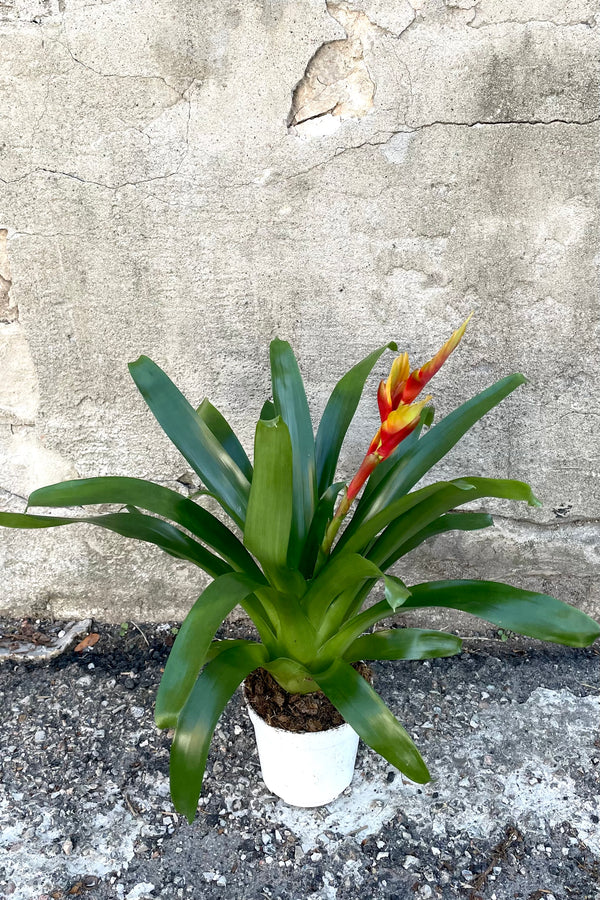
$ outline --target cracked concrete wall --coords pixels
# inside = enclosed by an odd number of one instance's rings
[[[185,491],[197,483],[140,401],[125,363],[145,352],[163,366],[193,402],[208,394],[237,427],[247,448],[268,386],[267,343],[276,334],[292,341],[308,379],[310,404],[318,416],[337,377],[372,348],[394,337],[415,361],[426,360],[471,309],[476,312],[463,346],[433,384],[439,414],[511,371],[524,370],[530,381],[476,428],[435,474],[508,474],[531,481],[545,508],[538,511],[498,502],[496,529],[464,536],[442,535],[402,567],[408,580],[449,575],[503,579],[546,590],[599,615],[600,475],[597,268],[598,256],[599,2],[579,0],[275,0],[194,4],[157,0],[3,0],[0,14],[0,506],[21,511],[31,489],[63,478],[111,473],[148,477]],[[85,526],[38,533],[0,532],[1,612],[125,618],[175,618],[187,609],[203,582],[195,570],[153,550]],[[342,475],[351,476],[375,427],[374,392],[361,406],[341,461]]]

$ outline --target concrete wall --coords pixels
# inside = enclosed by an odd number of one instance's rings
[[[460,349],[432,384],[438,411],[445,412],[501,376],[520,369],[531,380],[475,429],[437,474],[489,474],[529,479],[545,505],[541,511],[500,503],[495,531],[439,538],[402,569],[408,579],[463,575],[495,578],[544,589],[599,614],[598,561],[600,488],[598,258],[598,2],[588,0],[264,0],[204,0],[3,0],[0,17],[0,506],[20,511],[31,489],[68,477],[129,473],[185,489],[189,468],[164,437],[130,381],[125,364],[143,351],[165,368],[193,403],[208,394],[237,427],[247,447],[268,386],[267,343],[276,334],[292,341],[308,381],[311,406],[318,415],[337,376],[371,349],[394,337],[416,362],[426,360],[472,308],[476,313]],[[38,533],[1,531],[0,612],[66,616],[86,613],[113,620],[177,618],[188,608],[203,582],[196,570],[145,547],[87,526]],[[374,386],[388,364],[380,367],[343,453],[342,474],[351,476],[375,427]]]

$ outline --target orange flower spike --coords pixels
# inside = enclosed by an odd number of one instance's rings
[[[380,443],[376,451],[381,460],[386,459],[399,443],[411,433],[418,424],[422,410],[433,397],[429,395],[423,400],[411,405],[401,404],[397,409],[392,411],[382,425],[380,431]]]
[[[384,422],[387,418],[390,412],[397,406],[406,382],[409,376],[410,370],[408,354],[404,352],[394,360],[387,381],[382,381],[379,386],[378,395],[378,402],[381,421]]]
[[[360,467],[349,485],[346,498],[346,509],[352,501],[378,464],[387,457],[398,444],[412,432],[419,422],[421,411],[431,398],[431,395],[423,400],[411,405],[401,404],[397,410],[392,410],[377,432],[372,441]]]
[[[366,455],[357,472],[350,483],[348,487],[346,496],[341,506],[345,513],[365,482],[370,476],[376,467],[381,462],[381,458],[377,453],[369,452]]]
[[[433,358],[422,367],[413,371],[403,385],[400,399],[401,403],[410,404],[416,398],[423,388],[438,371],[459,343],[464,334],[468,323],[473,314],[472,312],[462,325],[452,335]]]

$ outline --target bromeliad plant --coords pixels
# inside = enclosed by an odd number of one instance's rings
[[[326,406],[315,438],[301,375],[289,343],[275,339],[270,348],[273,400],[265,403],[256,427],[253,465],[224,417],[207,399],[195,410],[160,368],[143,355],[128,368],[156,419],[242,534],[243,540],[197,502],[165,487],[136,478],[104,477],[67,482],[36,490],[28,505],[49,507],[119,503],[120,511],[83,518],[1,513],[0,525],[21,528],[42,528],[84,521],[157,545],[172,556],[193,562],[214,579],[199,597],[181,627],[166,666],[157,696],[156,721],[160,728],[175,728],[171,757],[171,790],[175,807],[191,821],[196,811],[210,741],[220,714],[242,680],[257,667],[264,667],[290,693],[321,690],[364,741],[412,780],[428,782],[429,772],[412,740],[387,707],[351,664],[362,659],[420,659],[458,654],[462,641],[452,634],[411,628],[367,631],[379,621],[409,609],[443,607],[466,611],[501,627],[536,638],[579,647],[590,645],[600,634],[600,626],[581,612],[552,597],[494,582],[475,580],[439,581],[406,586],[398,577],[384,573],[429,537],[452,530],[468,531],[493,525],[490,515],[456,508],[487,496],[539,504],[528,485],[519,481],[469,476],[412,489],[478,420],[526,380],[520,373],[501,379],[431,427],[434,410],[418,395],[462,339],[466,321],[428,364],[411,372],[407,354],[399,355],[377,393],[381,424],[350,486],[334,479],[340,450],[370,372],[386,349],[398,350],[393,342],[371,353],[339,380]],[[237,604],[248,613],[261,640],[213,640],[220,625]],[[385,598],[365,608],[367,596],[382,578]],[[363,493],[350,518],[352,506],[363,486]]]

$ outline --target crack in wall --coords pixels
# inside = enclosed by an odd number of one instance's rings
[[[327,42],[321,45],[309,61],[304,74],[293,91],[292,102],[287,124],[290,132],[305,136],[330,133],[337,128],[343,119],[364,117],[373,106],[376,87],[365,61],[365,50],[369,40],[369,34],[375,27],[364,13],[336,3],[326,2],[327,11],[345,30],[347,38]]]
[[[9,324],[18,321],[18,307],[13,301],[10,294],[12,283],[12,279],[9,256],[8,255],[8,233],[7,229],[0,229],[0,324]]]
[[[583,126],[590,126],[600,122],[600,117],[595,117],[588,120],[565,120],[561,119],[543,120],[507,120],[491,122],[478,121],[469,122],[436,121],[414,126],[409,125],[396,131],[375,133],[367,140],[347,146],[337,147],[334,153],[306,168],[281,177],[282,182],[301,177],[326,166],[330,163],[347,153],[370,147],[382,148],[400,134],[410,136],[434,127],[479,128],[510,126],[545,127],[554,125]],[[256,181],[236,183],[230,187],[247,187],[255,185]]]

